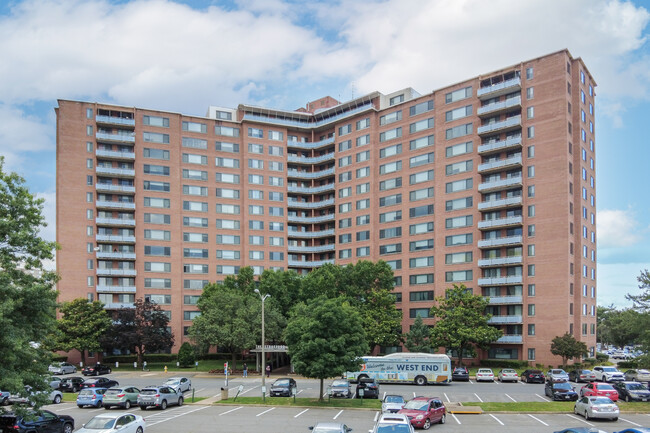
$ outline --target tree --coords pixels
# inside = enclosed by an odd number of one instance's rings
[[[368,352],[368,345],[359,312],[342,298],[327,298],[323,296],[298,304],[292,311],[284,336],[292,362],[297,373],[309,378],[320,378],[319,400],[323,401],[324,379],[340,375],[346,371],[357,371],[360,366],[360,357]]]
[[[285,319],[288,319],[290,309],[299,301],[302,281],[302,277],[294,270],[285,271],[275,270],[264,270],[259,281],[259,291],[264,294],[269,294]]]
[[[431,308],[432,315],[438,319],[431,331],[431,342],[433,347],[443,347],[448,351],[458,351],[458,365],[462,365],[462,360],[465,353],[473,353],[476,347],[487,349],[488,345],[502,336],[502,331],[489,325],[488,321],[491,315],[485,313],[485,309],[489,305],[489,301],[481,296],[474,295],[463,285],[454,285],[452,289],[447,290],[446,296],[437,298],[438,305]]]
[[[178,362],[181,367],[188,367],[194,365],[196,357],[195,356],[195,352],[190,343],[185,342],[179,347],[178,358]]]
[[[424,324],[421,317],[417,316],[409,332],[406,334],[405,343],[406,348],[411,352],[431,353],[433,350],[430,339],[430,330],[428,326]]]
[[[124,308],[114,311],[113,324],[102,340],[102,347],[108,351],[115,349],[128,349],[137,354],[138,363],[143,363],[145,353],[149,353],[171,349],[174,343],[174,335],[167,329],[169,320],[164,311],[155,303],[147,302],[140,298],[135,301],[134,308]]]
[[[3,391],[18,392],[24,391],[24,385],[29,385],[35,390],[44,390],[49,386],[41,379],[51,359],[51,353],[42,345],[56,330],[55,310],[57,293],[53,288],[58,278],[55,273],[45,270],[43,262],[54,258],[55,243],[46,241],[39,236],[39,230],[46,225],[42,212],[44,199],[35,199],[24,185],[25,181],[15,173],[4,173],[4,158],[0,157],[0,318],[2,325],[0,336],[0,387]],[[40,408],[42,400],[33,399]]]
[[[567,360],[571,358],[586,356],[588,353],[587,345],[583,342],[576,340],[574,336],[566,332],[563,336],[558,336],[553,339],[551,345],[551,353],[557,356],[562,356],[562,365],[567,365]]]
[[[646,312],[650,311],[650,272],[646,269],[641,272],[641,273],[637,279],[639,283],[639,289],[644,292],[639,295],[635,295],[627,294],[626,299],[633,301],[635,308]]]
[[[101,338],[111,326],[111,320],[102,303],[98,301],[90,302],[84,298],[80,298],[63,304],[60,309],[62,316],[57,322],[58,334],[58,340],[55,344],[58,349],[66,351],[77,350],[81,353],[82,360],[85,366],[85,357],[86,351],[97,351],[101,349],[100,340]]]

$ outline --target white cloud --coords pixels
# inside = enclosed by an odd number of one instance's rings
[[[35,168],[26,166],[28,154],[48,150],[53,150],[54,125],[41,118],[27,114],[19,108],[6,105],[0,103],[0,148],[0,154],[5,157],[5,171],[15,171],[25,177],[28,168]]]
[[[640,228],[633,211],[629,209],[627,210],[602,210],[597,212],[597,221],[598,243],[600,249],[624,247],[628,247],[637,243],[642,239],[643,233],[647,228],[645,230]]]

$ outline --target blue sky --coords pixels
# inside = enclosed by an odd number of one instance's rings
[[[204,115],[209,105],[232,107],[245,103],[293,110],[327,94],[342,101],[376,90],[386,93],[412,86],[422,94],[471,77],[565,48],[584,61],[597,82],[596,117],[599,305],[628,306],[623,295],[638,292],[637,276],[650,265],[650,148],[646,132],[650,115],[650,51],[648,37],[650,18],[647,2],[610,0],[355,0],[326,1],[270,0],[191,1],[149,0],[121,1],[97,0],[30,0],[0,2],[0,154],[5,156],[6,168],[23,174],[31,190],[47,200],[45,209],[49,224],[42,235],[54,240],[55,216],[55,109],[58,99],[88,100]]]

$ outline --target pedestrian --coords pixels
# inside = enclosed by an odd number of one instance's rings
[[[266,372],[267,378],[270,377],[271,369],[271,368],[270,364],[266,366]]]
[[[247,376],[247,365],[245,361],[243,364],[243,377],[246,378]]]

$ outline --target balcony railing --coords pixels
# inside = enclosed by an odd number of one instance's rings
[[[112,151],[97,149],[96,152],[96,156],[105,158],[110,159],[131,160],[135,160],[135,152],[116,151]]]
[[[288,186],[287,190],[289,193],[310,194],[315,194],[328,191],[335,189],[335,183],[329,183],[331,184],[322,185],[314,187],[306,187]]]
[[[520,187],[522,186],[522,177],[518,176],[504,179],[496,181],[487,182],[479,184],[478,188],[479,192],[483,192],[500,190],[515,186]]]
[[[492,316],[488,321],[488,323],[493,324],[518,324],[523,323],[521,315],[505,315],[501,316]]]
[[[121,309],[131,309],[135,308],[135,307],[134,303],[109,303],[104,305],[104,309],[110,310]]]
[[[478,146],[478,154],[485,154],[493,152],[506,150],[518,148],[521,148],[522,143],[522,139],[521,135],[515,137],[489,143],[483,144]]]
[[[496,343],[507,344],[521,344],[523,341],[522,335],[503,335],[503,336],[499,338],[496,342]]]
[[[98,183],[95,186],[97,191],[117,192],[128,193],[135,193],[135,186],[106,184]]]
[[[121,252],[110,252],[96,251],[96,258],[101,259],[109,259],[136,260],[136,252],[131,253]]]
[[[332,152],[327,154],[314,157],[304,157],[292,155],[288,155],[288,159],[287,159],[289,163],[306,164],[316,164],[335,159],[335,154],[336,153]]]
[[[288,251],[294,253],[315,253],[331,251],[335,251],[335,244],[327,244],[329,245],[311,246],[288,246]]]
[[[100,115],[96,115],[96,121],[97,123],[117,125],[126,126],[135,126],[135,119],[123,118],[110,116]]]
[[[314,231],[288,231],[287,236],[290,238],[318,238],[332,236],[336,233],[334,229],[328,229],[330,230]]]
[[[321,216],[313,217],[304,217],[288,216],[288,221],[291,223],[301,223],[312,224],[319,223],[327,221],[333,221],[335,218],[335,214],[330,214]]]
[[[521,256],[516,256],[512,257],[503,257],[488,259],[478,259],[478,267],[491,267],[507,265],[516,264],[520,264],[524,261]]]
[[[499,131],[502,132],[514,129],[521,128],[521,115],[517,115],[498,122],[493,123],[480,126],[477,129],[477,134],[481,135],[482,134],[494,133]]]
[[[335,141],[335,137],[333,136],[320,141],[314,142],[305,142],[295,141],[291,140],[287,141],[287,147],[291,148],[306,149],[316,149],[333,144]]]
[[[484,220],[478,222],[478,229],[489,229],[501,227],[515,226],[523,224],[523,217],[519,216],[512,217],[500,218],[492,220]]]
[[[487,99],[506,94],[511,93],[517,90],[521,89],[521,77],[516,77],[490,86],[482,87],[477,90],[477,96],[480,99]]]
[[[497,170],[508,169],[522,166],[522,157],[519,155],[512,157],[480,164],[478,167],[479,172],[493,171]]]
[[[509,98],[503,101],[496,102],[485,105],[478,108],[477,113],[480,116],[488,114],[493,114],[515,107],[521,107],[521,96],[517,96],[515,97]]]
[[[489,297],[489,303],[497,305],[502,304],[521,304],[523,303],[523,299],[521,295],[517,296],[503,296]]]
[[[287,170],[287,177],[290,177],[306,179],[313,179],[333,175],[335,174],[335,168],[333,167],[328,169],[312,172],[301,171],[295,170]]]
[[[492,286],[505,285],[522,284],[522,276],[510,276],[508,277],[503,277],[481,278],[478,279],[478,284],[482,286]]]
[[[96,272],[98,276],[124,276],[133,277],[137,276],[137,271],[134,269],[104,269],[98,268]]]
[[[114,226],[135,227],[135,219],[115,218],[103,218],[97,217],[95,220],[97,225],[108,226]]]
[[[95,207],[100,208],[120,209],[127,210],[135,210],[135,203],[131,202],[108,201],[102,201],[98,200]]]
[[[126,134],[116,133],[96,132],[96,139],[99,141],[121,142],[130,143],[135,143],[135,134],[133,133]]]
[[[95,171],[99,175],[113,176],[122,177],[135,177],[135,169],[127,169],[108,167],[104,167],[98,166]]]
[[[521,235],[514,236],[502,237],[500,238],[479,240],[477,244],[478,248],[489,248],[493,247],[504,246],[517,245],[522,244],[522,240],[523,240]]]
[[[503,199],[493,200],[478,203],[478,210],[482,211],[487,210],[492,210],[500,208],[504,208],[520,206],[522,205],[522,197],[521,196],[517,197],[512,197]]]
[[[287,206],[293,208],[309,209],[313,209],[325,207],[334,205],[334,199],[330,199],[313,202],[303,202],[295,200],[289,199],[287,202]]]
[[[97,292],[126,293],[136,293],[136,287],[134,286],[107,285],[98,285],[96,289]]]
[[[98,234],[96,236],[96,241],[101,242],[127,243],[136,243],[136,237],[134,236],[111,235],[106,235]]]
[[[307,268],[319,267],[324,265],[325,264],[332,263],[336,262],[332,259],[328,260],[312,261],[299,261],[289,260],[288,263],[289,268],[290,267]]]

